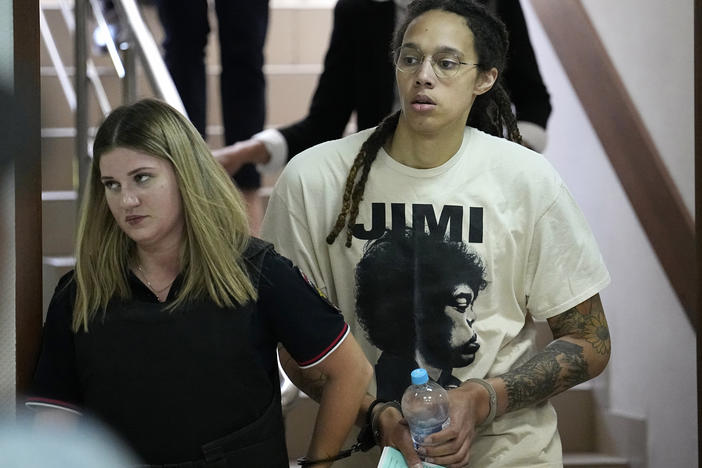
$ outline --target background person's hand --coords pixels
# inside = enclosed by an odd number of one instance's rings
[[[268,162],[270,157],[263,143],[257,140],[249,139],[211,151],[213,155],[224,168],[227,173],[232,177],[245,163],[264,164]]]

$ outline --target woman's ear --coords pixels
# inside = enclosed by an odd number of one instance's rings
[[[474,92],[476,96],[481,95],[489,91],[492,87],[496,81],[498,76],[498,70],[494,67],[489,70],[485,71],[480,71],[477,79],[474,86]]]

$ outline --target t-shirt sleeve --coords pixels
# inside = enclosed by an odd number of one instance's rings
[[[610,277],[601,255],[596,241],[583,214],[565,186],[561,185],[560,191],[553,202],[536,222],[527,264],[527,307],[533,316],[540,319],[546,319],[559,314],[577,305],[595,295],[609,283]]]
[[[335,350],[348,335],[349,329],[340,311],[332,304],[327,299],[302,271],[293,265],[291,261],[272,250],[265,258],[259,289],[259,312],[264,314],[264,318],[272,333],[302,368],[311,367],[321,362]]]
[[[41,349],[39,358],[32,383],[25,402],[27,407],[34,408],[49,407],[80,413],[80,409],[82,400],[79,388],[76,367],[74,343],[74,334],[71,330],[71,326],[74,298],[75,284],[72,280],[72,272],[62,277],[57,286],[49,306],[43,329]]]

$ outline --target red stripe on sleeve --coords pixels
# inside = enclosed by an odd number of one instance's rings
[[[28,397],[25,401],[26,404],[38,403],[42,403],[52,405],[59,406],[71,409],[77,411],[81,411],[81,408],[79,406],[60,400],[38,397]]]
[[[298,365],[303,366],[307,366],[323,358],[330,350],[334,348],[345,335],[348,329],[348,324],[344,322],[344,326],[342,330],[329,346],[326,347],[323,351],[313,358],[303,362],[298,362]]]

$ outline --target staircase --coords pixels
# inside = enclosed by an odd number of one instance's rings
[[[73,267],[73,243],[75,238],[77,169],[74,159],[75,147],[75,134],[73,113],[62,91],[57,72],[52,65],[47,48],[42,41],[41,54],[43,252],[43,295],[45,311],[59,277]],[[267,109],[267,125],[275,127],[293,122],[305,115],[319,75],[331,28],[333,0],[282,0],[272,2],[266,47]],[[551,399],[559,415],[559,428],[563,445],[565,466],[572,468],[645,468],[645,423],[621,416],[608,414],[598,395],[596,383],[587,383]],[[218,47],[216,29],[216,18],[211,18],[212,30],[207,52],[208,74],[208,142],[213,149],[223,145],[223,130],[220,117]],[[304,453],[311,436],[317,404],[303,396],[287,415],[286,424],[291,466],[297,466],[293,461]],[[69,79],[73,80],[73,41],[60,10],[58,0],[41,0],[41,5],[61,58],[67,67]],[[93,55],[93,60],[104,85],[109,102],[113,108],[121,103],[121,84],[107,56]],[[159,44],[162,33],[154,6],[142,6],[142,14]],[[94,128],[104,117],[92,93],[88,124]],[[152,92],[141,72],[138,76],[137,96],[153,96]],[[546,322],[536,324],[540,341],[543,346],[551,339]],[[363,456],[354,455],[353,460],[339,466],[363,466]],[[265,196],[275,179],[265,177],[261,196]]]
[[[43,241],[44,275],[43,300],[45,312],[58,279],[73,267],[73,253],[77,207],[77,168],[74,160],[75,148],[74,114],[62,90],[57,70],[53,66],[47,46],[42,40],[41,49],[42,158]],[[270,12],[269,31],[265,50],[267,87],[267,126],[279,126],[293,122],[304,116],[316,84],[331,28],[332,13],[330,1],[303,1],[303,6],[283,3],[279,6],[273,5]],[[208,95],[208,142],[213,149],[223,146],[223,132],[219,94],[219,52],[216,28],[216,17],[212,15],[210,21],[212,31],[207,49]],[[74,49],[72,36],[62,15],[59,0],[41,0],[41,5],[59,55],[67,70],[69,81],[73,84]],[[112,108],[122,104],[121,84],[108,56],[92,53],[92,57]],[[155,7],[142,5],[142,15],[159,45],[163,35]],[[90,92],[89,124],[92,128],[92,135],[103,118],[95,94]],[[137,93],[139,97],[154,96],[142,72],[138,73]],[[264,177],[261,195],[265,197],[275,178]],[[314,28],[302,26],[314,23]],[[87,35],[91,38],[93,25]]]

